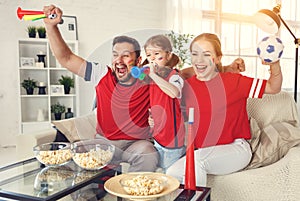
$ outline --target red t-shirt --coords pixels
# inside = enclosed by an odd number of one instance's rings
[[[251,139],[250,127],[246,110],[247,98],[261,98],[264,92],[266,84],[266,80],[251,78],[243,76],[239,74],[229,73],[222,73],[211,80],[206,82],[200,81],[194,76],[188,79],[186,83],[183,91],[186,103],[187,111],[191,107],[195,108],[194,116],[193,131],[196,135],[194,142],[196,148],[200,148],[222,144],[227,144],[232,142],[238,138]]]
[[[99,82],[96,86],[97,104],[97,132],[103,135],[110,140],[121,140],[148,139],[149,137],[148,113],[149,103],[149,86],[137,79],[132,85],[123,85],[118,83],[110,68],[106,69],[101,70],[101,77]],[[89,69],[85,76],[89,78],[96,72],[91,68],[87,68]]]
[[[185,130],[183,118],[180,107],[180,99],[176,98],[172,98],[162,91],[159,86],[152,81],[150,87],[150,98],[151,112],[154,122],[153,138],[161,145],[168,148],[174,148],[183,147],[184,143]],[[165,79],[168,83],[171,76],[177,74],[176,70],[172,70],[169,74]],[[183,85],[183,81],[181,77],[180,80],[174,80],[180,83],[179,84]]]

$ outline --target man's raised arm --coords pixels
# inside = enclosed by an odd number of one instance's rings
[[[72,52],[62,37],[60,32],[58,28],[59,24],[62,20],[62,11],[60,8],[53,6],[55,5],[52,5],[48,6],[44,6],[43,10],[46,16],[53,14],[57,15],[54,19],[44,18],[44,22],[46,29],[51,48],[52,51],[54,55],[61,65],[66,68],[70,71],[82,77],[84,77],[86,65],[86,61],[82,58]]]

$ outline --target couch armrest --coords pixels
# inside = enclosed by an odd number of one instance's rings
[[[51,128],[43,130],[33,133],[29,134],[21,134],[17,135],[16,140],[17,144],[16,146],[16,150],[17,158],[20,159],[26,159],[34,157],[33,148],[36,145],[54,141],[56,136],[56,131],[54,128]]]

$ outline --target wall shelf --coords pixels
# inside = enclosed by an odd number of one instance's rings
[[[51,127],[51,122],[55,120],[54,116],[51,112],[51,105],[58,102],[66,106],[66,110],[70,107],[75,117],[79,115],[78,77],[60,65],[55,58],[51,50],[50,45],[47,39],[41,39],[37,38],[33,39],[29,38],[27,39],[19,39],[18,44],[19,56],[18,54],[19,66],[19,75],[18,77],[20,85],[19,95],[20,109],[21,114],[20,117],[20,133],[28,133]],[[55,94],[51,93],[51,85],[59,85],[58,79],[63,75],[67,75],[73,77],[75,81],[75,87],[71,89],[70,94]],[[39,88],[34,88],[34,95],[28,95],[25,89],[21,85],[22,81],[29,78],[34,79],[37,83],[44,82],[46,94],[39,94]],[[78,41],[67,41],[67,44],[74,53],[78,53]],[[37,54],[45,54],[45,60],[44,64],[39,63]],[[62,114],[62,119],[64,118],[64,114]],[[41,119],[41,111],[43,115]]]

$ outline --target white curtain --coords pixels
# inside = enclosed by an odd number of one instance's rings
[[[199,31],[201,24],[202,14],[201,5],[201,1],[199,0],[166,0],[166,27],[171,30],[178,33],[199,33]]]

